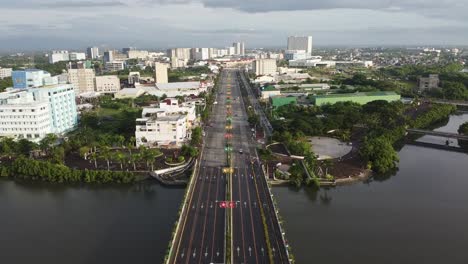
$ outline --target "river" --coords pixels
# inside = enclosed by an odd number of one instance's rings
[[[29,263],[71,264],[112,263],[162,263],[179,207],[185,189],[164,187],[152,181],[129,187],[69,187],[56,185],[32,183],[17,183],[12,181],[0,180],[0,263],[24,264]]]
[[[400,152],[400,169],[395,175],[383,181],[375,181],[315,192],[310,189],[278,188],[273,189],[284,219],[288,238],[299,264],[318,263],[330,264],[339,263],[437,263],[464,264],[468,262],[468,155],[413,146],[405,146]],[[36,183],[20,183],[0,179],[0,263],[48,263],[52,264],[99,263],[162,263],[184,190],[180,188],[166,188],[152,181],[129,187],[75,187]],[[468,115],[451,117],[447,125],[440,129],[454,133],[460,124],[468,119]],[[421,140],[445,144],[445,140],[424,136]]]
[[[374,181],[326,190],[316,191],[283,187],[273,189],[283,217],[288,238],[298,263],[321,263],[326,264],[345,263],[378,264],[387,263],[464,264],[468,262],[468,154],[458,153],[407,145],[403,147],[399,153],[400,160],[399,171],[391,177],[381,181]],[[455,133],[461,123],[468,121],[468,115],[452,116],[447,124],[437,130]],[[445,139],[426,136],[418,140],[427,142],[445,144]]]

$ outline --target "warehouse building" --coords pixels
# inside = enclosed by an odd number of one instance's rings
[[[401,100],[401,96],[393,92],[367,92],[365,93],[339,94],[319,95],[313,96],[313,103],[317,106],[321,106],[327,104],[334,104],[340,102],[344,102],[349,101],[364,105],[370,102],[379,100],[383,100],[389,102]]]

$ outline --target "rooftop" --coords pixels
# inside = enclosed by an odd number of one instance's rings
[[[373,96],[389,96],[398,95],[394,92],[379,91],[377,92],[365,92],[341,94],[335,94],[321,95],[317,95],[313,97],[315,98],[337,98],[354,97]]]
[[[163,90],[168,90],[187,89],[196,89],[200,88],[200,82],[175,82],[171,83],[157,83],[156,86],[158,89]]]

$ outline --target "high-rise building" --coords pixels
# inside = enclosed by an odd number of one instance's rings
[[[73,86],[69,84],[55,84],[44,87],[16,90],[18,89],[10,89],[0,94],[0,118],[1,122],[0,131],[0,137],[12,137],[18,139],[27,139],[33,141],[39,141],[49,133],[61,134],[71,130],[77,125],[77,112],[75,100],[75,95]]]
[[[190,55],[191,53],[191,49],[189,48],[176,48],[168,50],[168,55],[171,59],[175,57],[179,59],[185,60],[189,60],[191,59]]]
[[[104,63],[109,62],[115,61],[114,60],[114,51],[110,50],[109,51],[105,51],[104,54]]]
[[[256,75],[275,75],[277,71],[277,67],[276,60],[274,59],[259,59],[254,61],[252,66],[253,70],[255,70]]]
[[[95,59],[99,58],[99,48],[97,47],[88,47],[87,50],[87,58],[90,59]]]
[[[158,83],[168,83],[168,65],[163,63],[156,62],[155,65],[155,82]]]
[[[245,43],[243,42],[234,42],[232,46],[234,47],[234,54],[237,55],[244,56],[245,54]]]
[[[69,79],[69,83],[71,83],[75,89],[77,95],[88,92],[92,92],[94,91],[95,83],[94,85],[95,74],[93,69],[69,69],[68,72]]]
[[[307,53],[308,57],[312,55],[312,36],[292,36],[288,37],[287,49],[290,50],[303,50]]]

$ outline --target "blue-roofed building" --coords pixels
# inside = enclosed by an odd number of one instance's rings
[[[27,70],[13,71],[12,74],[13,87],[17,89],[23,89],[36,87],[40,87],[44,85],[44,79],[46,78],[50,78],[51,74],[45,71],[36,69],[25,69]]]

